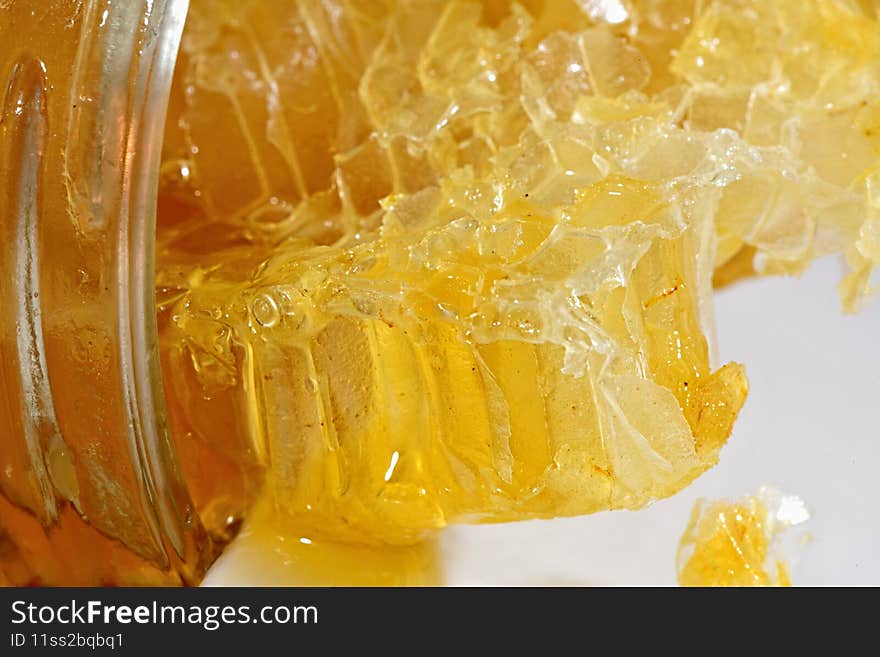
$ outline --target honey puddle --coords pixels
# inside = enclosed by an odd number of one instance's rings
[[[434,537],[410,546],[359,546],[319,540],[286,524],[282,534],[269,499],[264,498],[256,506],[236,539],[227,549],[208,574],[204,585],[291,586],[442,586],[445,582],[438,541]]]

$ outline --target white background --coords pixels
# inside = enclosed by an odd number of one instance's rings
[[[813,516],[806,527],[814,540],[799,553],[791,575],[795,585],[880,584],[880,350],[880,303],[876,300],[857,316],[843,316],[835,290],[841,272],[836,259],[820,262],[800,278],[758,279],[739,284],[715,295],[720,360],[745,362],[750,382],[750,394],[719,464],[678,495],[637,512],[608,512],[585,517],[487,526],[457,526],[444,532],[441,541],[446,583],[454,585],[670,585],[676,583],[675,558],[678,542],[698,497],[739,499],[767,484],[804,499]],[[239,563],[254,557],[245,551],[233,551],[214,566],[205,584],[252,584],[254,563]]]

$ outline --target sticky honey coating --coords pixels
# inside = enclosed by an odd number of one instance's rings
[[[791,586],[790,568],[779,546],[780,535],[794,525],[803,523],[809,515],[799,499],[792,496],[784,497],[776,491],[764,489],[756,495],[746,497],[735,502],[699,500],[694,507],[690,521],[681,539],[678,555],[678,580],[680,585],[694,587],[740,587]]]
[[[748,390],[743,370],[735,363],[716,369],[710,358],[712,277],[727,264],[729,275],[796,271],[826,252],[845,251],[852,268],[842,290],[852,306],[867,292],[876,261],[878,143],[872,128],[878,106],[877,16],[871,3],[811,2],[520,2],[494,1],[196,2],[188,19],[167,128],[159,212],[158,290],[165,389],[183,467],[209,526],[217,528],[245,511],[264,482],[290,525],[333,540],[407,544],[455,520],[488,522],[634,508],[675,492],[715,463]]]

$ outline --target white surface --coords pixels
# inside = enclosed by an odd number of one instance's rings
[[[721,361],[736,360],[746,364],[751,392],[719,464],[678,495],[639,512],[609,512],[578,518],[485,526],[458,526],[445,531],[440,542],[448,585],[674,585],[676,580],[675,558],[678,542],[697,498],[737,498],[769,485],[804,498],[813,516],[805,528],[814,538],[793,566],[793,583],[804,585],[880,584],[880,458],[880,304],[876,301],[856,317],[842,315],[835,291],[840,275],[838,262],[826,259],[799,279],[764,279],[747,282],[716,295],[716,311]],[[222,559],[209,575],[209,584],[243,584],[233,559]]]

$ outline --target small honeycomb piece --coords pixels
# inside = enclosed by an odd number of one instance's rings
[[[780,535],[788,529],[806,521],[810,517],[802,501],[795,496],[785,496],[771,489],[762,489],[758,495],[744,498],[736,502],[710,502],[700,499],[693,509],[690,521],[680,543],[678,555],[678,578],[681,586],[791,586],[789,567],[781,555]]]

